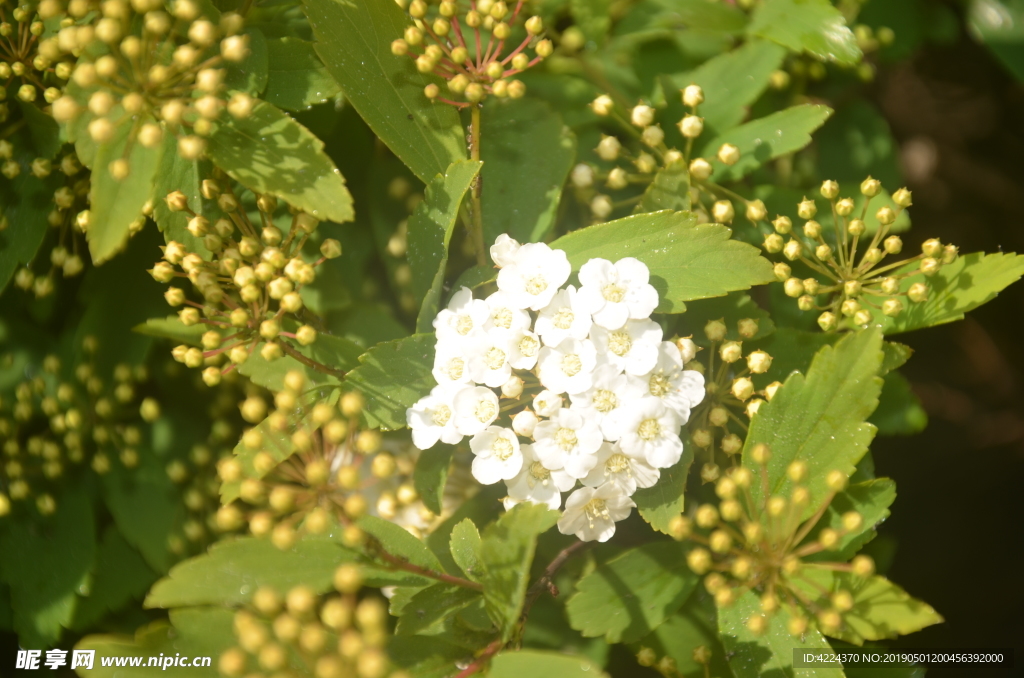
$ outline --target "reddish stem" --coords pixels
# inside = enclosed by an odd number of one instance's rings
[[[455,678],[466,678],[479,672],[483,669],[488,661],[502,648],[503,644],[500,639],[494,641],[486,647],[479,657],[474,660],[471,664],[455,676]]]

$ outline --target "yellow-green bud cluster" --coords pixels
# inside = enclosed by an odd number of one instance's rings
[[[46,20],[61,20],[67,24],[75,20],[65,15],[64,8],[55,0],[45,0],[37,5],[15,3],[4,0],[0,3],[0,123],[4,123],[18,108],[17,104],[11,108],[7,102],[14,99],[35,105],[44,110],[61,96],[71,72],[73,58],[60,47],[56,36],[46,37]],[[75,10],[83,9],[80,4]]]

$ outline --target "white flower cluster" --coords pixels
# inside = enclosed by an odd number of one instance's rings
[[[474,459],[471,472],[481,484],[506,483],[506,508],[525,501],[561,508],[562,494],[583,483],[567,497],[558,529],[584,540],[606,541],[615,533],[615,522],[625,519],[635,505],[630,497],[638,489],[655,485],[662,469],[676,465],[683,451],[680,429],[704,395],[704,378],[699,372],[684,370],[684,363],[693,357],[687,341],[685,357],[677,344],[663,340],[663,329],[649,317],[660,301],[644,264],[633,257],[614,262],[592,258],[577,273],[581,287],[565,286],[572,269],[564,252],[540,243],[522,245],[503,234],[489,252],[499,269],[497,291],[485,299],[474,299],[470,290],[462,287],[434,320],[437,340],[433,373],[439,385],[406,412],[414,443],[423,450],[441,442],[455,445],[468,436]]]

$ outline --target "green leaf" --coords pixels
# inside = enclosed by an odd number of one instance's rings
[[[485,603],[488,614],[501,631],[501,638],[506,641],[512,636],[522,609],[538,536],[556,524],[559,516],[558,512],[541,505],[523,503],[516,506],[486,528],[483,535],[482,554],[487,573],[483,577]]]
[[[482,540],[476,526],[471,519],[467,518],[456,524],[452,530],[450,540],[451,555],[458,566],[469,579],[477,581],[486,574],[486,568],[483,561],[482,546]]]
[[[767,629],[762,635],[756,635],[747,628],[747,622],[751,616],[762,614],[758,594],[748,589],[738,596],[737,601],[728,607],[718,609],[718,624],[720,636],[735,678],[760,678],[767,676],[782,678],[804,677],[825,678],[843,678],[844,674],[841,668],[818,668],[811,670],[800,670],[793,667],[794,649],[832,653],[832,649],[824,637],[814,628],[810,628],[801,636],[792,636],[786,628],[790,617],[784,606],[767,620]]]
[[[768,313],[755,303],[748,293],[741,292],[733,292],[725,296],[696,301],[688,305],[686,314],[681,317],[686,328],[685,332],[693,335],[693,341],[706,347],[709,343],[703,330],[707,323],[713,320],[722,320],[727,326],[726,341],[754,341],[759,340],[775,332],[775,325]],[[757,321],[757,332],[751,337],[742,337],[738,330],[738,322],[744,319],[752,319]]]
[[[876,321],[887,335],[919,329],[961,320],[967,312],[992,300],[1006,287],[1018,280],[1024,272],[1024,256],[1011,253],[973,253],[958,258],[953,263],[942,266],[938,272],[929,278],[919,275],[910,276],[902,281],[901,292],[905,293],[913,283],[924,281],[928,287],[928,299],[920,303],[909,303],[904,311],[895,318],[876,316]]]
[[[684,497],[687,476],[693,460],[692,446],[686,445],[679,463],[669,468],[662,469],[658,483],[648,488],[638,489],[632,497],[640,514],[655,530],[668,534],[670,521],[676,516],[683,512],[685,504]]]
[[[208,160],[185,160],[176,151],[176,139],[174,135],[169,134],[164,137],[163,149],[157,174],[153,197],[154,208],[153,217],[166,240],[173,240],[183,243],[190,252],[195,252],[208,261],[212,255],[205,246],[203,239],[194,236],[186,229],[191,215],[184,211],[170,211],[164,198],[173,191],[180,191],[187,197],[189,206],[197,215],[204,216],[213,224],[220,215],[214,204],[207,204],[201,193],[201,178],[209,176],[213,166]]]
[[[12,180],[3,179],[0,183],[0,219],[6,219],[7,228],[0,232],[0,291],[1,293],[20,265],[29,263],[34,259],[50,228],[47,219],[49,213],[52,208],[54,191],[60,186],[59,172],[52,172],[50,176],[41,180],[35,177],[27,168],[32,159],[27,153],[15,155],[15,159],[22,165],[22,172]]]
[[[435,514],[440,514],[442,510],[442,498],[452,457],[453,449],[450,445],[436,445],[431,449],[422,451],[416,462],[413,478],[415,487],[425,506]]]
[[[444,572],[443,567],[436,557],[424,543],[396,524],[378,517],[368,515],[361,517],[357,524],[360,528],[379,541],[384,550],[415,565],[436,572]]]
[[[807,544],[816,539],[819,532],[827,527],[837,530],[842,535],[834,549],[811,556],[808,560],[846,561],[851,559],[861,547],[875,537],[875,527],[890,515],[889,507],[896,498],[895,482],[888,478],[882,478],[851,484],[834,498],[820,521],[808,536]],[[856,511],[861,514],[863,521],[861,528],[851,533],[842,528],[842,515],[850,511]]]
[[[856,464],[865,453],[875,433],[875,427],[865,421],[877,406],[882,380],[876,376],[882,363],[882,335],[876,330],[866,330],[846,335],[834,346],[825,346],[818,351],[806,375],[792,373],[770,402],[765,403],[751,422],[743,453],[743,465],[757,469],[750,456],[753,447],[761,443],[768,444],[772,454],[767,467],[768,482],[764,486],[755,482],[750,489],[755,501],[763,501],[765,491],[769,495],[788,495],[793,486],[785,472],[791,462],[802,459],[808,466],[807,486],[812,497],[821,498],[829,492],[824,479],[829,471],[837,469],[852,476]]]
[[[431,82],[442,84],[437,77],[418,74],[410,57],[398,57],[391,53],[391,41],[401,37],[409,22],[405,13],[394,3],[381,1],[369,2],[354,0],[304,0],[303,5],[316,39],[315,50],[350,102],[378,137],[425,183],[444,171],[452,162],[466,158],[464,132],[457,114],[452,107],[431,102],[423,93],[424,86]]]
[[[816,136],[819,159],[818,169],[821,175],[855,187],[869,174],[894,190],[902,180],[897,152],[898,144],[891,131],[888,122],[876,106],[866,100],[857,98],[836,110],[835,114],[822,128]],[[851,190],[852,195],[859,195],[859,191]],[[876,210],[879,205],[873,201]]]
[[[770,39],[796,52],[806,52],[821,60],[830,60],[845,65],[854,65],[862,59],[862,53],[851,30],[847,26],[843,14],[828,0],[764,0],[754,11],[747,33]]]
[[[72,627],[79,630],[87,630],[109,612],[114,611],[134,599],[138,601],[157,578],[157,574],[146,563],[139,552],[132,548],[114,525],[110,525],[105,531],[96,556],[96,565],[91,577],[92,581],[76,605]]]
[[[913,598],[900,587],[881,576],[876,575],[866,578],[859,577],[851,573],[816,570],[806,576],[828,591],[844,590],[852,594],[855,606],[842,614],[843,624],[839,631],[829,635],[860,646],[867,640],[892,639],[944,621],[942,617],[928,604]],[[808,595],[820,596],[818,589],[808,589]]]
[[[260,29],[248,26],[242,33],[248,37],[248,53],[245,59],[237,64],[228,64],[225,80],[225,89],[243,91],[256,97],[268,85],[268,71],[269,57],[267,40]]]
[[[286,110],[299,111],[330,100],[341,91],[337,83],[317,56],[312,42],[293,37],[285,37],[267,40],[268,59],[270,64],[267,85],[261,98],[274,105]]]
[[[601,45],[607,36],[611,23],[609,12],[611,0],[569,0],[569,7],[574,23],[583,33],[587,39]]]
[[[144,335],[159,338],[168,339],[177,343],[182,343],[195,346],[201,346],[201,336],[206,330],[206,326],[201,324],[190,326],[185,326],[175,314],[164,318],[152,318],[132,328],[132,331]]]
[[[411,290],[421,308],[416,329],[421,332],[432,332],[432,322],[437,313],[447,265],[450,240],[455,227],[462,201],[480,170],[481,162],[462,160],[452,164],[444,175],[436,175],[425,188],[425,196],[408,222],[408,248],[407,255],[412,274]]]
[[[10,586],[14,614],[13,625],[23,647],[37,648],[51,646],[59,639],[63,627],[69,626],[73,618],[77,592],[92,570],[96,551],[95,522],[91,499],[85,488],[70,486],[56,497],[57,511],[48,518],[34,517],[16,521],[8,519],[0,526],[0,579]]]
[[[335,385],[340,383],[340,377],[331,373],[327,373],[305,364],[293,357],[287,355],[269,362],[261,356],[260,351],[256,349],[239,368],[239,372],[255,383],[273,391],[282,391],[285,376],[289,371],[296,370],[306,375],[309,385]],[[314,344],[304,347],[295,347],[298,352],[333,370],[346,371],[358,365],[358,357],[363,351],[359,345],[347,338],[321,333]]]
[[[728,130],[741,123],[746,115],[747,108],[756,101],[768,86],[771,73],[780,68],[786,51],[770,41],[752,40],[736,49],[712,58],[690,73],[669,77],[675,89],[682,89],[691,84],[697,84],[704,90],[705,100],[698,109],[698,114],[704,119],[705,133],[717,134]],[[676,91],[665,92],[675,100],[679,98]]]
[[[291,549],[281,550],[266,539],[251,537],[226,538],[215,543],[206,554],[194,557],[173,567],[167,577],[154,584],[143,605],[148,608],[164,608],[203,605],[236,605],[249,602],[257,588],[263,586],[272,587],[283,594],[298,584],[310,586],[319,593],[331,590],[333,574],[338,565],[352,559],[352,554],[328,536],[305,535]]]
[[[160,620],[139,629],[133,638],[110,635],[91,635],[81,639],[74,649],[91,649],[96,651],[93,668],[80,674],[84,678],[150,678],[157,669],[147,666],[148,659],[139,667],[104,666],[102,660],[112,658],[150,657],[182,655],[188,657],[211,657],[210,667],[160,667],[161,675],[170,678],[218,678],[222,675],[217,669],[217,658],[223,651],[236,644],[233,628],[234,611],[223,608],[200,607],[170,610],[170,621]]]
[[[673,541],[649,543],[629,550],[610,560],[582,578],[576,585],[577,591],[567,603],[566,610],[571,626],[587,637],[604,636],[608,643],[631,642],[640,639],[656,628],[681,607],[698,583],[698,578],[685,565],[686,547]]]
[[[740,150],[740,158],[733,166],[727,166],[715,157],[709,157],[713,168],[713,180],[718,183],[740,179],[772,159],[800,150],[811,142],[811,134],[824,124],[833,111],[825,105],[802,104],[793,106],[741,125],[719,135],[703,147],[709,156],[716,154],[722,143],[734,144]]]
[[[403,607],[395,632],[399,635],[410,635],[414,634],[433,635],[432,631],[440,631],[453,615],[480,597],[480,593],[466,588],[439,583],[424,589],[413,596]]]
[[[109,259],[124,247],[129,237],[129,229],[137,219],[143,219],[142,208],[153,195],[157,171],[160,166],[163,147],[147,148],[137,143],[128,145],[129,124],[120,128],[115,139],[98,147],[91,177],[90,200],[90,226],[86,233],[93,262],[98,265]],[[112,161],[127,158],[130,173],[120,182],[112,177],[108,168]]]
[[[527,676],[532,678],[607,678],[607,674],[603,671],[588,658],[567,655],[559,652],[535,650],[504,651],[495,656],[488,674],[489,678],[523,678]]]
[[[404,669],[417,678],[449,678],[458,672],[457,662],[470,661],[473,653],[445,636],[408,636],[402,635],[389,638],[388,649],[391,660],[396,666]]]
[[[624,257],[636,257],[650,268],[651,283],[659,293],[660,301],[657,312],[678,313],[685,311],[685,301],[725,295],[730,292],[773,281],[772,265],[753,246],[730,239],[732,230],[717,224],[698,224],[692,212],[664,212],[636,215],[574,231],[552,242],[550,247],[564,250],[575,271],[591,258],[599,257],[615,261]]]
[[[406,427],[406,410],[422,397],[426,395],[436,383],[432,375],[433,358],[435,338],[433,334],[419,334],[403,339],[379,344],[360,357],[360,366],[349,372],[345,381],[347,386],[359,389],[367,400],[363,412],[363,418],[367,426],[373,428],[398,429]]]
[[[576,149],[575,135],[565,127],[559,114],[543,103],[532,99],[502,100],[494,98],[482,111],[481,154],[484,166],[481,172],[485,241],[488,246],[501,234],[505,233],[522,242],[540,242],[551,231],[561,198],[562,188],[575,159]]]
[[[885,375],[878,407],[869,420],[877,427],[880,435],[911,435],[922,432],[929,422],[927,414],[906,378],[895,371]]]
[[[323,142],[303,126],[271,104],[259,102],[248,117],[239,120],[224,114],[209,142],[208,154],[215,164],[239,182],[255,192],[275,195],[291,205],[324,220],[344,222],[354,219],[352,200],[342,176],[332,161],[323,150]]]
[[[19,99],[15,99],[21,110],[22,116],[28,128],[34,152],[34,157],[39,157],[47,159],[52,159],[56,156],[62,145],[59,126],[52,116],[45,113],[33,103],[25,102]]]
[[[690,210],[689,179],[689,171],[685,162],[680,160],[659,170],[645,192],[635,211],[637,213],[655,212],[662,210],[685,211]]]
[[[732,676],[718,634],[716,609],[712,597],[698,587],[681,609],[669,617],[650,634],[630,646],[636,652],[645,647],[653,649],[658,657],[668,656],[675,660],[677,670],[684,676],[698,676],[705,671],[703,666],[694,660],[693,655],[697,647],[704,646],[711,651],[711,676]]]

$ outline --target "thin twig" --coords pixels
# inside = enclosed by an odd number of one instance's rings
[[[479,591],[483,591],[483,586],[476,582],[432,570],[416,565],[388,552],[381,547],[374,553],[396,568],[428,578],[461,587]]]
[[[558,590],[553,583],[553,578],[560,568],[572,557],[593,544],[593,542],[578,541],[562,550],[549,564],[540,578],[530,586],[526,594],[524,606],[521,618],[524,622],[537,598],[546,590],[554,596],[558,596]]]
[[[332,368],[309,358],[293,348],[286,342],[280,342],[279,344],[284,352],[301,363],[319,372],[339,377],[343,377],[347,374],[345,371]]]
[[[456,675],[455,678],[466,678],[481,671],[485,665],[503,646],[502,640],[498,639],[489,644],[479,656],[468,666]]]

